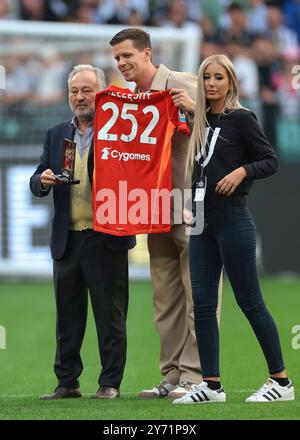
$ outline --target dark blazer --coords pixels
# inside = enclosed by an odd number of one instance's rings
[[[71,124],[71,120],[57,125],[49,130],[47,133],[39,165],[30,180],[30,188],[33,194],[38,197],[43,197],[48,195],[51,189],[45,191],[41,191],[40,176],[44,170],[49,168],[56,174],[60,174],[63,160],[63,138],[73,139],[75,131],[75,127]],[[70,203],[70,185],[57,185],[53,187],[54,215],[52,222],[52,231],[50,243],[51,254],[54,259],[61,259],[65,251],[67,242],[69,227]],[[118,237],[107,234],[103,234],[109,246],[116,250],[127,250],[133,248],[136,243],[135,236],[128,236]],[[92,144],[89,152],[88,163],[88,169],[89,179],[92,187],[94,160],[94,149]]]

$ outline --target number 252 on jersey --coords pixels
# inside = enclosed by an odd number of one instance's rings
[[[110,86],[97,94],[95,103],[94,142],[94,178],[93,187],[94,229],[103,232],[121,236],[126,235],[156,232],[166,232],[170,231],[171,175],[171,139],[175,130],[181,131],[187,135],[190,134],[185,115],[173,103],[169,90],[137,94],[114,86]]]

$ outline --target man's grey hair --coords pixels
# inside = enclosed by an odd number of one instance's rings
[[[105,75],[102,69],[93,66],[89,64],[80,64],[75,66],[74,66],[69,74],[68,81],[68,85],[70,88],[70,82],[75,75],[80,72],[85,71],[89,71],[94,72],[99,84],[99,89],[102,89],[106,87],[106,84]]]

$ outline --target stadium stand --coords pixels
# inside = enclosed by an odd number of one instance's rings
[[[300,163],[300,2],[296,0],[268,1],[256,0],[243,0],[232,2],[228,0],[93,0],[0,0],[0,64],[6,72],[5,89],[0,91],[0,185],[0,273],[10,271],[26,274],[26,258],[34,252],[36,261],[49,273],[48,234],[49,227],[45,219],[51,216],[50,208],[47,202],[35,208],[35,216],[29,216],[35,203],[26,193],[28,184],[27,179],[38,159],[46,130],[60,121],[68,118],[70,114],[64,91],[67,76],[72,65],[79,63],[92,63],[104,69],[109,83],[124,85],[116,69],[107,42],[115,32],[127,25],[149,26],[154,45],[154,58],[156,63],[162,62],[173,69],[196,72],[198,66],[203,58],[214,53],[224,52],[233,60],[238,73],[243,105],[254,110],[258,114],[268,136],[275,147],[283,163]],[[132,261],[144,267],[147,262],[145,240],[132,252]],[[8,188],[15,177],[17,181],[13,198],[8,197]]]

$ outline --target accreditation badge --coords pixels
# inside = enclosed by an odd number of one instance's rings
[[[207,178],[206,176],[202,176],[200,180],[196,182],[195,193],[194,201],[197,202],[205,201],[204,200],[206,191],[207,183]]]

